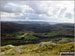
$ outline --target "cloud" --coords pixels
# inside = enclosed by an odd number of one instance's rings
[[[1,3],[0,1],[1,5],[0,11],[1,13],[1,18],[3,21],[6,20],[8,21],[9,19],[9,21],[14,20],[14,21],[17,20],[15,21],[23,20],[21,21],[25,20],[24,21],[28,20],[35,21],[41,21],[56,22],[65,22],[74,23],[73,19],[74,21],[74,1],[8,1],[6,2],[2,1]]]
[[[73,17],[71,13],[66,13],[65,17],[70,18],[68,19],[72,19],[72,17]]]

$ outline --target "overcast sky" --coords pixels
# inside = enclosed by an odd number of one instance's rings
[[[74,23],[74,1],[3,1],[1,2],[0,2],[1,4],[0,9],[1,17],[1,21],[41,21],[56,22],[63,22],[70,23]]]

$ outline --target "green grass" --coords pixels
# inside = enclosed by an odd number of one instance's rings
[[[64,38],[64,37],[60,39],[57,43],[62,43],[60,44],[64,43],[73,42],[75,40],[71,38],[66,38],[68,37]]]
[[[56,45],[52,44],[45,44],[45,45],[40,47],[40,46],[37,48],[36,48],[38,44],[30,44],[17,46],[13,47],[3,46],[1,48],[2,52],[0,54],[7,55],[26,55],[24,56],[29,55],[33,55],[33,56],[37,55],[35,56],[46,55],[59,55],[58,52],[61,51],[75,51],[73,50],[75,49],[70,47],[74,46],[74,42],[69,42],[71,43],[63,44],[54,44]],[[22,50],[19,52],[17,52],[16,49],[19,48]]]
[[[2,53],[3,52],[9,50],[15,47],[10,47],[10,45],[8,45],[6,46],[0,47]]]
[[[38,38],[34,36],[25,36],[27,37],[23,37],[27,40],[33,40]]]

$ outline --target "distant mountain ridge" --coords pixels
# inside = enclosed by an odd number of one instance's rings
[[[52,25],[46,22],[41,22],[43,23],[39,22],[28,22],[20,21],[17,21],[13,22],[1,22],[1,28],[3,32],[7,32],[6,31],[8,32],[15,31],[13,32],[18,31],[25,30],[32,31],[36,32],[34,31],[38,32],[40,28],[40,33],[42,30],[42,32],[46,31],[47,32],[48,31],[49,32],[53,30],[60,31],[60,29],[64,31],[66,30],[67,32],[68,29],[72,31],[74,30],[74,24],[66,23],[60,23],[56,24],[58,23],[54,24],[56,23],[52,24]],[[10,30],[9,31],[9,29],[10,29]],[[11,31],[11,29],[12,29],[12,30]]]
[[[46,21],[2,21],[3,22],[21,23],[21,24],[51,24],[51,25],[54,25],[54,24],[61,24],[57,22],[46,22]],[[61,23],[62,24],[62,23]]]
[[[41,21],[0,21],[3,22],[10,22],[14,23],[27,24],[48,24],[53,25],[58,24],[62,24],[71,25],[69,24],[74,25],[74,23],[64,23],[60,22],[62,23],[57,22],[53,22]]]

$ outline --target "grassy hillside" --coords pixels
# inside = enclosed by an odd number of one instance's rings
[[[0,46],[1,51],[0,54],[9,56],[13,55],[24,56],[22,55],[26,56],[27,55],[32,56],[30,55],[34,56],[38,56],[53,55],[59,55],[59,52],[62,51],[71,52],[75,50],[74,45],[75,44],[74,41],[74,24],[63,23],[61,24],[53,24],[51,25],[47,23],[48,24],[44,23],[46,24],[42,23],[43,24],[36,23],[38,24],[34,23],[36,24],[32,23],[33,24],[27,23],[23,24],[23,22],[21,25],[21,23],[5,22],[1,22],[1,48]]]
[[[1,33],[2,38],[1,39],[1,44],[4,45],[12,44],[15,45],[29,44],[38,43],[43,41],[47,42],[45,41],[52,41],[56,43],[64,43],[73,42],[74,40],[74,24],[65,24],[67,23],[63,24],[57,24],[53,25],[47,24],[32,24],[34,23],[30,24],[26,23],[28,24],[20,24],[22,23],[18,24],[20,23],[5,22],[1,22],[1,31],[2,35]]]
[[[43,41],[44,45],[40,46],[39,44],[29,44],[25,45],[15,46],[9,45],[0,47],[1,49],[2,50],[0,54],[5,55],[20,55],[18,56],[22,55],[20,56],[25,55],[26,56],[27,55],[31,56],[31,55],[35,56],[35,55],[39,56],[50,55],[59,55],[59,52],[62,51],[70,51],[70,52],[75,50],[74,45],[75,43],[73,42],[68,43],[61,45],[63,44],[52,44],[51,42],[51,44],[44,42]],[[64,48],[64,46],[65,46],[65,47]]]

